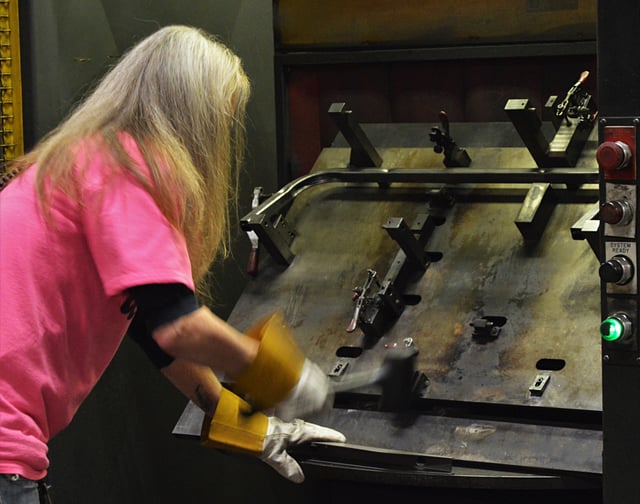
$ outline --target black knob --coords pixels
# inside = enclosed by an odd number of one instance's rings
[[[605,282],[610,283],[614,283],[619,285],[623,285],[630,281],[634,274],[634,265],[628,257],[621,255],[616,255],[604,263],[602,263],[599,269],[600,278]]]
[[[601,264],[599,271],[600,278],[604,281],[608,283],[615,283],[619,281],[621,277],[622,273],[622,267],[619,262],[611,260]]]

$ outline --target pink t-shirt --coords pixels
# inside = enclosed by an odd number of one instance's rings
[[[107,167],[97,151],[86,148],[84,153],[89,159],[85,177],[81,177],[81,201],[77,202],[56,191],[53,198],[51,222],[45,222],[34,194],[34,169],[29,169],[0,192],[0,473],[17,473],[31,479],[43,478],[48,468],[47,442],[68,424],[113,357],[130,323],[120,309],[128,287],[151,283],[182,283],[193,289],[193,280],[184,237],[169,224],[151,197],[132,176]],[[131,137],[121,136],[123,143],[132,157],[144,166],[140,153]]]

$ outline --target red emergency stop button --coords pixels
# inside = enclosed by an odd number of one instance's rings
[[[606,141],[599,146],[596,153],[596,157],[599,167],[605,171],[612,171],[621,170],[627,167],[632,156],[632,151],[627,143],[620,141]]]

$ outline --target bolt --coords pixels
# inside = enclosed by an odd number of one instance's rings
[[[640,119],[638,118],[634,118],[632,122],[633,122],[634,126],[638,126],[640,123]]]
[[[599,121],[601,125],[605,125],[607,124],[607,120],[605,118],[601,118]]]
[[[603,357],[603,359],[605,362],[609,361],[610,358],[609,355],[605,354]]]

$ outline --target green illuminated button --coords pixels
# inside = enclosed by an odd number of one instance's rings
[[[600,327],[600,331],[602,338],[606,341],[614,341],[618,340],[623,336],[624,330],[623,326],[621,322],[615,318],[609,318],[602,322]]]
[[[600,333],[603,340],[609,342],[618,342],[626,339],[631,336],[632,330],[632,326],[631,321],[627,315],[623,313],[616,313],[603,321],[600,326]]]

